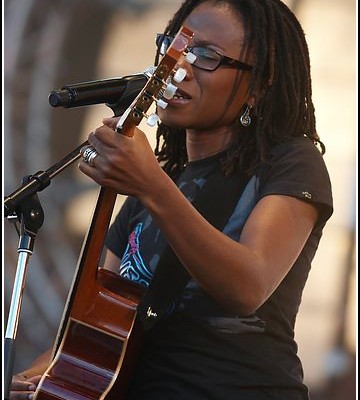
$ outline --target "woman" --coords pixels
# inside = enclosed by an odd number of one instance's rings
[[[155,156],[143,132],[136,128],[132,138],[115,132],[117,118],[105,119],[102,126],[89,136],[89,142],[97,152],[90,165],[86,156],[79,164],[80,170],[99,183],[129,196],[110,231],[106,242],[108,253],[105,267],[139,283],[149,285],[167,243],[191,278],[168,314],[148,330],[146,341],[130,385],[127,400],[305,399],[309,398],[294,338],[294,327],[303,289],[325,224],[332,212],[331,184],[322,156],[325,149],[316,132],[312,99],[309,55],[303,32],[292,12],[280,0],[186,0],[158,39],[158,58],[182,25],[195,32],[189,46],[196,59],[191,65],[182,57],[176,66],[186,71],[186,78],[177,85],[178,90],[165,109],[157,109],[160,119]],[[215,228],[192,204],[201,194],[215,172],[220,172],[220,182],[232,176],[242,176],[246,184],[222,230]],[[11,398],[22,398],[35,390],[28,380],[43,370],[40,362],[13,379]],[[210,193],[217,195],[215,186]]]

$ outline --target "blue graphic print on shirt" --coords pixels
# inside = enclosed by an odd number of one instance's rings
[[[123,256],[119,269],[119,274],[125,278],[136,282],[143,285],[148,286],[152,276],[152,272],[147,268],[140,253],[139,246],[139,237],[142,231],[143,223],[139,223],[129,237],[129,241]]]

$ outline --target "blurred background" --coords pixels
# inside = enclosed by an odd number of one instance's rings
[[[3,109],[3,196],[8,195],[20,186],[24,176],[47,170],[86,140],[88,133],[99,125],[103,117],[113,115],[112,110],[104,104],[67,109],[50,107],[47,96],[50,92],[67,84],[122,76],[140,72],[153,63],[155,34],[162,30],[180,4],[180,0],[4,0],[3,5],[4,16]],[[356,209],[357,123],[356,0],[295,0],[286,2],[299,18],[306,34],[312,62],[313,94],[316,110],[318,131],[327,148],[325,159],[332,179],[335,211],[327,225],[305,290],[296,328],[299,354],[303,361],[306,380],[314,400],[355,400],[357,351],[356,330]],[[49,186],[38,194],[46,218],[36,237],[34,252],[29,261],[16,341],[15,373],[27,367],[34,357],[51,346],[55,338],[67,296],[76,268],[77,260],[99,189],[93,182],[79,173],[75,162],[54,178]],[[6,327],[10,303],[18,261],[18,234],[11,222],[3,217],[3,320]],[[152,143],[155,131],[142,125]]]

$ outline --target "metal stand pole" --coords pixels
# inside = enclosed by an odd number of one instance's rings
[[[21,307],[27,267],[29,260],[29,258],[33,251],[34,241],[34,237],[25,233],[20,236],[18,251],[19,254],[17,268],[12,295],[4,344],[4,367],[5,365],[4,381],[6,390],[5,395],[5,399],[9,399],[11,382],[13,373],[13,367],[15,355],[15,341]]]
[[[15,341],[21,308],[27,268],[29,259],[33,252],[36,235],[44,220],[44,214],[40,203],[37,194],[34,194],[25,201],[23,201],[17,210],[17,214],[20,220],[20,236],[18,248],[18,261],[10,306],[7,326],[4,343],[4,365],[5,369],[4,374],[4,396],[5,400],[9,400],[15,355]],[[25,181],[30,178],[26,177]]]

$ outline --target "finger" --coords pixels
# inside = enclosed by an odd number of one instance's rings
[[[11,390],[14,391],[26,391],[30,390],[31,391],[35,390],[36,386],[34,383],[27,381],[13,381],[11,385]]]
[[[88,163],[83,160],[80,161],[78,165],[79,170],[93,180],[98,184],[102,186],[106,186],[106,177],[108,173],[104,173],[103,169],[104,159],[102,159],[100,155],[97,155],[92,161],[92,165],[89,165]]]
[[[11,386],[12,389],[19,390],[27,390],[30,385],[31,387],[29,390],[35,389],[42,376],[43,375],[38,375],[31,377],[27,378],[26,376],[22,375],[14,375],[12,379]]]
[[[11,400],[22,399],[30,399],[32,395],[33,395],[35,391],[37,386],[38,385],[33,382],[16,380],[13,380],[11,387],[10,398]]]
[[[30,378],[28,378],[28,381],[36,385],[39,383],[42,377],[42,375],[37,375],[35,376],[34,376]]]
[[[89,143],[100,150],[100,146],[106,146],[111,148],[115,148],[117,144],[118,137],[119,135],[114,131],[110,128],[106,126],[103,126],[96,129],[95,132],[91,133],[90,134],[88,138]]]
[[[90,133],[88,137],[88,142],[99,154],[103,149],[107,148],[112,147],[114,146],[109,146],[109,144],[107,142],[106,135],[104,138],[101,134],[100,135],[98,130],[97,130],[93,133]],[[97,134],[99,135],[96,135],[96,131],[97,131]]]
[[[10,394],[9,399],[12,400],[22,400],[27,399],[25,400],[30,400],[32,399],[34,395],[34,391],[11,391]]]
[[[98,156],[98,152],[97,151],[93,146],[89,145],[80,150],[80,153],[82,157],[82,162],[83,162],[90,165],[91,166],[93,166],[93,162],[96,157]]]
[[[96,167],[100,165],[99,162],[99,153],[97,153],[95,157],[92,158],[91,163],[90,163],[83,158],[79,162],[78,166],[80,170],[91,178],[95,180],[96,180],[96,174],[97,176]]]
[[[112,118],[104,118],[103,120],[103,124],[113,130],[117,133],[121,133],[123,136],[127,136],[129,137],[133,136],[134,132],[134,127],[128,127],[127,126],[126,131],[123,131],[121,127],[120,127],[119,131],[117,125],[120,119],[120,117],[114,117]],[[123,123],[124,125],[124,120]]]
[[[120,118],[121,117],[113,117],[109,118],[103,118],[102,123],[107,126],[113,130],[115,130],[117,124]]]

